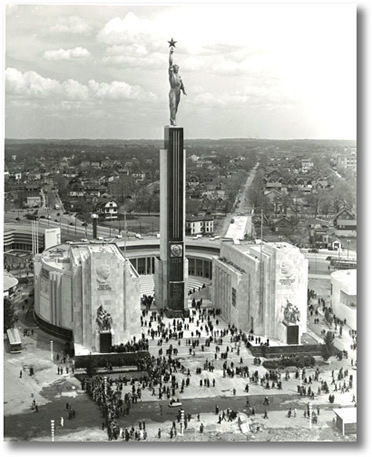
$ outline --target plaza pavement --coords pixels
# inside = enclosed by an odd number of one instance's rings
[[[288,400],[282,402],[279,409],[273,410],[267,407],[269,418],[264,420],[262,413],[245,420],[253,426],[248,434],[242,434],[237,421],[217,424],[217,417],[213,411],[201,414],[201,421],[204,426],[204,434],[199,433],[200,424],[194,415],[184,436],[177,436],[176,440],[193,440],[202,441],[206,439],[243,440],[250,439],[263,440],[272,438],[264,430],[282,430],[281,434],[274,436],[276,440],[291,441],[291,437],[286,430],[290,428],[293,432],[293,441],[302,440],[309,433],[308,440],[319,439],[321,432],[326,430],[325,436],[335,434],[336,439],[342,439],[335,429],[333,407],[355,407],[352,399],[356,392],[356,371],[351,365],[351,359],[356,360],[356,351],[350,349],[351,340],[348,331],[344,331],[342,339],[337,339],[336,345],[348,348],[349,358],[339,361],[332,357],[328,363],[323,363],[319,358],[320,368],[319,382],[313,381],[311,388],[316,393],[321,380],[327,381],[330,387],[332,377],[331,372],[335,369],[335,378],[341,367],[349,370],[349,374],[353,374],[353,388],[346,393],[334,392],[331,385],[330,393],[335,393],[335,401],[333,405],[329,405],[328,394],[315,395],[315,399],[311,403],[315,409],[319,405],[320,409],[319,424],[310,426],[309,421],[303,417],[303,412],[310,398],[299,396],[297,392],[299,381],[294,375],[295,369],[289,369],[291,376],[287,382],[282,378],[283,390],[273,389],[268,390],[261,386],[249,383],[249,395],[244,390],[249,379],[236,376],[232,378],[223,376],[222,366],[225,360],[219,357],[229,345],[228,366],[232,362],[238,367],[242,356],[243,365],[248,365],[250,374],[257,369],[261,377],[267,370],[261,366],[254,365],[252,355],[244,345],[240,345],[240,355],[237,354],[238,345],[229,342],[230,338],[225,336],[217,361],[214,359],[215,349],[214,342],[202,352],[201,345],[206,338],[203,331],[199,347],[195,347],[195,355],[189,355],[189,346],[185,345],[185,340],[191,338],[191,332],[196,330],[196,323],[190,323],[190,330],[186,330],[180,346],[175,339],[163,344],[163,355],[170,344],[179,351],[177,357],[192,374],[189,387],[181,394],[177,390],[176,395],[181,400],[221,397],[234,399],[241,397],[241,407],[239,411],[244,415],[245,403],[248,396],[288,396]],[[52,385],[61,384],[62,378],[65,382],[61,388],[56,389],[55,399],[72,399],[86,395],[80,388],[80,382],[71,374],[57,375],[56,353],[62,350],[62,342],[53,338],[55,351],[53,362],[50,356],[49,336],[39,329],[35,329],[34,335],[22,337],[25,349],[19,354],[4,353],[5,370],[4,375],[4,418],[16,414],[36,414],[30,410],[33,398],[39,406],[46,405],[54,400],[45,396],[42,392]],[[89,430],[79,429],[77,436],[60,428],[56,432],[56,440],[80,440],[107,441],[107,434],[98,428],[89,427]],[[158,440],[157,433],[159,426],[163,431],[161,440],[169,440],[170,423],[149,420],[147,426],[148,440]],[[157,396],[153,396],[149,389],[143,389],[141,403],[157,401]],[[322,328],[329,328],[320,315],[321,324],[311,325],[311,333],[320,336]],[[150,354],[157,356],[160,348],[155,340],[150,339]],[[297,418],[287,418],[287,404],[297,409]],[[213,361],[215,368],[213,372],[203,370],[205,360]],[[200,387],[200,379],[209,378],[211,387]],[[219,324],[213,328],[221,330],[227,326],[218,315]],[[39,440],[49,440],[48,432],[32,439]],[[180,385],[185,376],[179,372],[175,374]],[[30,377],[27,370],[32,365],[36,374]],[[145,320],[148,324],[141,329],[146,333],[149,323],[149,316]],[[306,375],[313,374],[316,369],[306,369]],[[257,424],[261,427],[259,432],[253,432]],[[308,432],[297,435],[296,429]],[[196,368],[202,368],[201,374],[196,374]],[[165,325],[173,320],[164,318]],[[18,376],[23,369],[22,379]],[[41,420],[40,412],[36,420]],[[211,386],[215,378],[215,387]],[[129,384],[125,390],[131,390]],[[263,409],[257,404],[257,410]],[[235,396],[232,389],[236,389]],[[97,418],[98,425],[101,420]]]

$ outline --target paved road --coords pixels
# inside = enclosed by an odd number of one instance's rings
[[[297,400],[303,398],[299,396],[294,398],[294,395],[280,394],[270,395],[268,390],[270,406],[263,406],[265,395],[252,395],[232,397],[226,397],[220,396],[182,400],[182,406],[187,414],[189,413],[193,416],[205,413],[215,413],[216,404],[221,411],[230,408],[236,411],[247,413],[249,408],[245,405],[248,398],[250,405],[255,407],[257,414],[264,414],[265,408],[269,411],[288,410],[290,407],[295,408],[299,408]],[[173,408],[169,407],[169,401],[155,402],[143,402],[132,405],[129,418],[125,417],[120,418],[121,425],[126,426],[131,426],[141,420],[150,420],[158,422],[172,421],[177,416],[178,407]],[[325,404],[321,405],[322,409],[332,408],[336,405]]]
[[[240,198],[240,203],[235,203],[233,212],[227,214],[224,221],[223,227],[219,231],[219,235],[223,236],[227,233],[230,223],[231,219],[235,216],[241,214],[248,217],[246,232],[254,237],[254,226],[251,219],[252,206],[248,199],[248,190],[251,185],[257,170],[259,163],[257,163],[254,167],[249,173],[246,181],[243,187],[239,193],[236,198],[236,202],[238,202]]]
[[[103,417],[98,407],[85,393],[81,393],[76,397],[55,398],[57,391],[66,392],[62,378],[61,384],[48,387],[43,390],[43,395],[50,398],[53,402],[40,406],[38,414],[30,410],[29,414],[25,413],[12,415],[4,417],[4,436],[26,440],[47,435],[50,429],[50,420],[55,419],[57,428],[57,433],[62,435],[69,432],[77,430],[82,427],[100,427]],[[120,426],[137,426],[139,420],[152,421],[162,424],[166,422],[171,426],[171,421],[176,420],[178,408],[169,408],[169,401],[142,402],[132,405],[129,416],[121,416],[119,420]],[[190,413],[195,418],[196,414],[200,413],[202,418],[203,413],[214,413],[217,404],[221,411],[230,408],[234,410],[247,413],[246,396],[232,397],[219,397],[214,397],[183,400],[182,405],[186,413]],[[268,394],[270,405],[265,408],[269,411],[287,410],[291,407],[300,408],[296,400],[303,397],[293,398],[293,395],[272,395]],[[265,395],[249,396],[250,405],[255,406],[256,414],[263,414],[265,407],[263,403]],[[67,420],[66,402],[71,403],[76,412],[76,419]],[[65,423],[63,429],[58,428],[60,416],[65,416]],[[336,405],[325,404],[321,406],[322,410],[334,408]]]

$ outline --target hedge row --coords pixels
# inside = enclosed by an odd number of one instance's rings
[[[125,353],[119,353],[99,354],[79,356],[75,356],[75,368],[86,368],[92,364],[93,361],[94,366],[98,368],[110,366],[116,367],[129,366],[137,366],[140,362],[151,357],[148,351],[137,351],[139,352]]]
[[[292,366],[300,368],[307,367],[314,367],[315,363],[315,357],[308,355],[297,355],[295,356],[285,357],[278,359],[266,360],[261,364],[267,369],[281,369],[286,368]]]

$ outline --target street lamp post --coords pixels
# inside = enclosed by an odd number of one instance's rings
[[[91,216],[92,221],[93,239],[96,239],[98,235],[98,214],[93,213]]]
[[[51,441],[54,442],[55,426],[55,421],[53,420],[51,420]]]

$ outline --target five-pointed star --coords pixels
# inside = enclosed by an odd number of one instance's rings
[[[174,41],[172,37],[170,41],[168,41],[169,45],[169,47],[175,47],[175,46],[177,42],[178,41]]]

